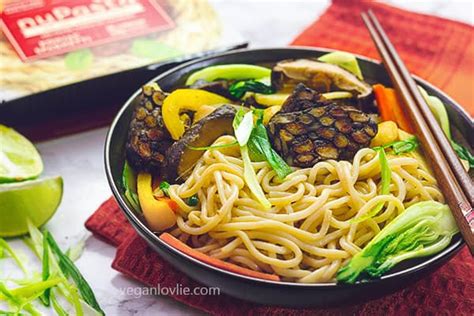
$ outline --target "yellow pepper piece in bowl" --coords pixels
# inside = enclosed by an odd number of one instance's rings
[[[137,189],[139,201],[143,214],[150,228],[154,231],[162,231],[175,225],[177,218],[175,212],[178,207],[174,201],[166,197],[156,199],[153,194],[152,185],[152,176],[148,173],[139,173],[137,177]]]
[[[228,99],[219,95],[204,90],[192,89],[177,89],[165,98],[162,109],[164,123],[171,136],[174,140],[178,140],[183,135],[185,130],[184,123],[180,118],[180,112],[183,110],[197,111],[201,106],[218,104],[231,103]]]

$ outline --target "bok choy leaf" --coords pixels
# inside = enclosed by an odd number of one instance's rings
[[[271,94],[276,91],[270,86],[272,85],[268,85],[263,82],[255,80],[247,80],[243,81],[239,81],[232,84],[229,88],[229,92],[234,98],[239,99],[243,97],[246,92],[253,92],[263,94]]]
[[[405,260],[418,257],[422,257],[434,254],[444,249],[450,243],[452,236],[458,232],[458,228],[454,219],[448,206],[434,201],[425,201],[416,203],[408,208],[387,225],[358,253],[343,267],[339,270],[336,277],[338,282],[353,283],[366,276],[373,277],[379,277],[398,263]]]
[[[233,125],[235,135],[239,143],[244,167],[244,178],[247,185],[252,193],[266,210],[271,209],[271,204],[266,197],[259,183],[249,155],[247,144],[253,129],[253,115],[252,111],[243,114],[243,110],[239,110],[234,118]]]

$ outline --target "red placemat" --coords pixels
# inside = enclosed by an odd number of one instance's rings
[[[365,27],[359,13],[370,8],[375,12],[387,34],[407,66],[409,70],[437,86],[447,93],[462,105],[472,116],[474,112],[474,28],[467,24],[427,15],[410,12],[372,1],[354,0],[333,0],[333,3],[328,10],[293,41],[291,45],[315,46],[339,49],[378,59],[380,58],[368,32]]]
[[[371,7],[380,19],[384,27],[410,69],[417,74],[446,91],[468,109],[470,113],[474,113],[474,98],[472,89],[466,84],[472,84],[474,64],[473,28],[465,24],[429,16],[407,12],[383,4],[351,0],[334,0],[329,9],[313,24],[294,40],[293,45],[321,46],[344,50],[378,58],[376,51],[360,19],[359,13],[363,9]],[[291,315],[402,314],[435,314],[474,315],[474,283],[472,277],[474,262],[465,247],[458,255],[434,274],[396,293],[368,303],[336,309],[293,309],[262,306],[232,298],[226,295],[212,296],[191,296],[169,295],[183,303],[214,315]],[[185,287],[193,288],[200,285],[175,269],[159,257],[134,231],[112,197],[102,205],[86,222],[86,227],[97,236],[118,247],[116,257],[112,264],[113,268],[149,286],[174,287],[177,283]]]
[[[178,295],[169,295],[175,299],[185,304],[214,315],[349,315],[378,315],[383,313],[387,314],[437,314],[474,315],[474,283],[472,279],[472,271],[474,271],[474,263],[466,246],[462,251],[453,259],[436,272],[411,286],[389,296],[363,304],[340,308],[326,309],[297,309],[263,306],[233,298],[223,294],[216,296],[194,295],[190,296]],[[134,230],[125,217],[113,197],[100,206],[98,210],[87,220],[86,227],[98,237],[113,245],[118,246],[116,256],[111,266],[131,278],[151,287],[174,288],[179,283],[181,288],[187,287],[191,289],[202,286],[174,268],[158,256]]]

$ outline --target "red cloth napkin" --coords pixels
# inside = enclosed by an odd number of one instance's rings
[[[396,293],[364,304],[340,308],[326,309],[297,309],[263,306],[233,298],[223,294],[216,296],[191,296],[169,295],[175,299],[185,304],[214,315],[324,315],[366,315],[393,314],[397,313],[402,315],[419,313],[426,314],[474,315],[474,283],[471,275],[474,270],[474,262],[465,246],[462,252],[436,272],[411,286]],[[150,287],[173,288],[179,283],[182,288],[187,287],[192,289],[202,286],[182,273],[160,258],[134,230],[125,217],[113,197],[100,206],[98,210],[87,220],[86,227],[98,237],[117,247],[117,251],[112,267],[126,275]]]
[[[435,17],[412,13],[378,3],[350,0],[333,0],[333,4],[319,19],[294,40],[293,45],[321,46],[344,50],[378,58],[376,51],[363,25],[359,15],[361,10],[370,7],[374,10],[410,70],[435,84],[455,97],[470,113],[474,113],[474,103],[473,90],[466,85],[472,84],[474,64],[473,28],[464,24]],[[224,294],[217,296],[188,296],[170,295],[175,299],[185,304],[214,315],[303,315],[426,314],[474,315],[474,282],[472,276],[474,269],[474,262],[465,247],[459,254],[435,273],[409,287],[389,296],[363,304],[335,309],[296,309],[262,306],[232,298]],[[86,222],[86,227],[97,236],[118,247],[116,257],[112,264],[113,268],[132,278],[150,286],[173,287],[178,283],[185,287],[193,288],[201,285],[178,271],[158,256],[135,232],[124,216],[113,198],[104,203]]]
[[[467,24],[427,15],[414,13],[399,9],[377,2],[358,0],[333,0],[333,3],[327,11],[292,42],[292,45],[315,46],[339,49],[375,58],[381,60],[360,16],[360,12],[372,9],[378,18],[387,34],[410,71],[440,88],[460,103],[472,116],[474,112],[474,28]]]

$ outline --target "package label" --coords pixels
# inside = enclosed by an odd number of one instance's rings
[[[27,61],[63,54],[80,48],[96,46],[107,43],[172,28],[175,24],[163,8],[153,0],[19,0],[7,2],[2,13],[1,26],[6,36],[21,59]]]

